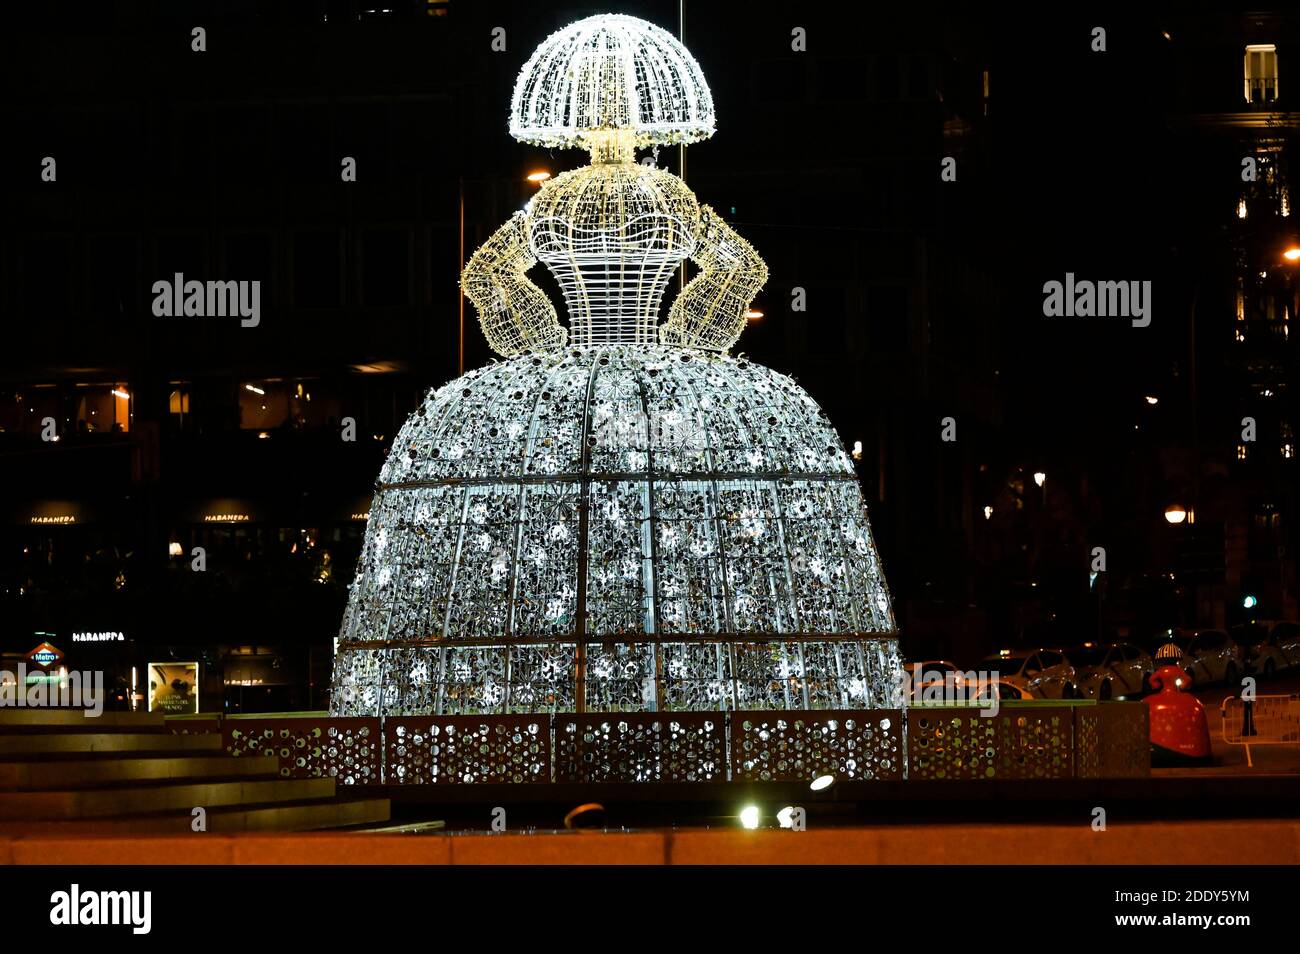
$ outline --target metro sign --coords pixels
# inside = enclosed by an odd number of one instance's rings
[[[64,654],[47,641],[39,645],[28,654],[29,661],[43,668],[48,668],[63,659]]]

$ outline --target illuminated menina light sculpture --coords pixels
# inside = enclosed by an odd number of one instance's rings
[[[714,132],[712,97],[694,57],[670,34],[635,17],[598,15],[573,24],[545,40],[520,72],[513,97],[509,132],[522,141],[589,150],[592,163],[553,178],[472,256],[461,279],[490,344],[507,360],[470,372],[431,393],[403,425],[380,476],[340,635],[331,703],[335,715],[754,709],[881,708],[901,705],[901,667],[890,601],[852,464],[823,411],[794,380],[728,353],[768,272],[755,250],[671,173],[636,161],[637,147],[703,140]],[[540,260],[564,291],[568,328],[527,273]],[[659,323],[660,301],[673,274],[688,257],[699,267]]]

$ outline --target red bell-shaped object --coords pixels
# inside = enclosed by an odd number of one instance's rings
[[[1143,699],[1149,710],[1150,732],[1153,765],[1166,764],[1209,763],[1211,756],[1210,736],[1204,706],[1197,698],[1183,691],[1191,682],[1187,674],[1178,666],[1166,665],[1156,670],[1150,677],[1150,686],[1157,691]]]

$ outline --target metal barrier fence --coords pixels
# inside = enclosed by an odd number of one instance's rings
[[[1249,746],[1264,744],[1300,744],[1300,696],[1294,694],[1289,696],[1277,695],[1258,696],[1251,702],[1246,702],[1237,696],[1228,696],[1221,702],[1220,711],[1222,719],[1222,738],[1225,743],[1244,745],[1249,766],[1254,766]]]
[[[610,713],[366,717],[334,718],[324,712],[169,723],[175,732],[221,731],[224,749],[231,755],[277,755],[287,778],[332,777],[351,785],[446,785],[624,782],[808,781],[827,774],[844,781],[888,780],[1102,778],[1146,776],[1150,769],[1147,708],[1140,703],[1003,703],[995,716],[967,706],[917,706],[904,710],[856,710]]]

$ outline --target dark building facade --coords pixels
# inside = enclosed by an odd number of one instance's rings
[[[118,677],[155,659],[200,659],[204,709],[323,708],[331,648],[362,536],[372,485],[396,429],[426,389],[491,359],[467,305],[463,338],[457,278],[462,259],[534,191],[527,175],[577,165],[581,157],[512,144],[502,133],[510,87],[525,56],[548,31],[597,9],[420,2],[375,11],[356,4],[98,10],[70,26],[52,16],[12,31],[5,70],[13,78],[51,59],[72,64],[0,109],[9,136],[0,185],[5,212],[0,241],[0,457],[6,521],[0,544],[0,639],[9,653],[78,631],[123,631]],[[991,74],[979,25],[897,12],[847,32],[835,10],[799,17],[811,40],[797,51],[785,21],[739,16],[725,32],[705,10],[687,11],[685,38],[713,84],[720,131],[687,153],[689,184],[751,239],[772,270],[740,349],[803,382],[849,442],[861,441],[859,468],[909,652],[930,656],[983,648],[987,603],[1008,598],[970,569],[988,549],[986,515],[1018,461],[1004,434],[997,269],[980,227],[990,213]],[[158,315],[156,282],[258,282],[258,316]],[[624,10],[676,29],[677,4],[638,4]],[[943,158],[956,158],[956,182],[939,179]],[[956,418],[957,441],[939,439],[946,417]],[[506,50],[492,49],[495,26],[504,26]],[[194,50],[194,27],[204,27],[206,51]],[[676,149],[655,158],[677,172]]]

